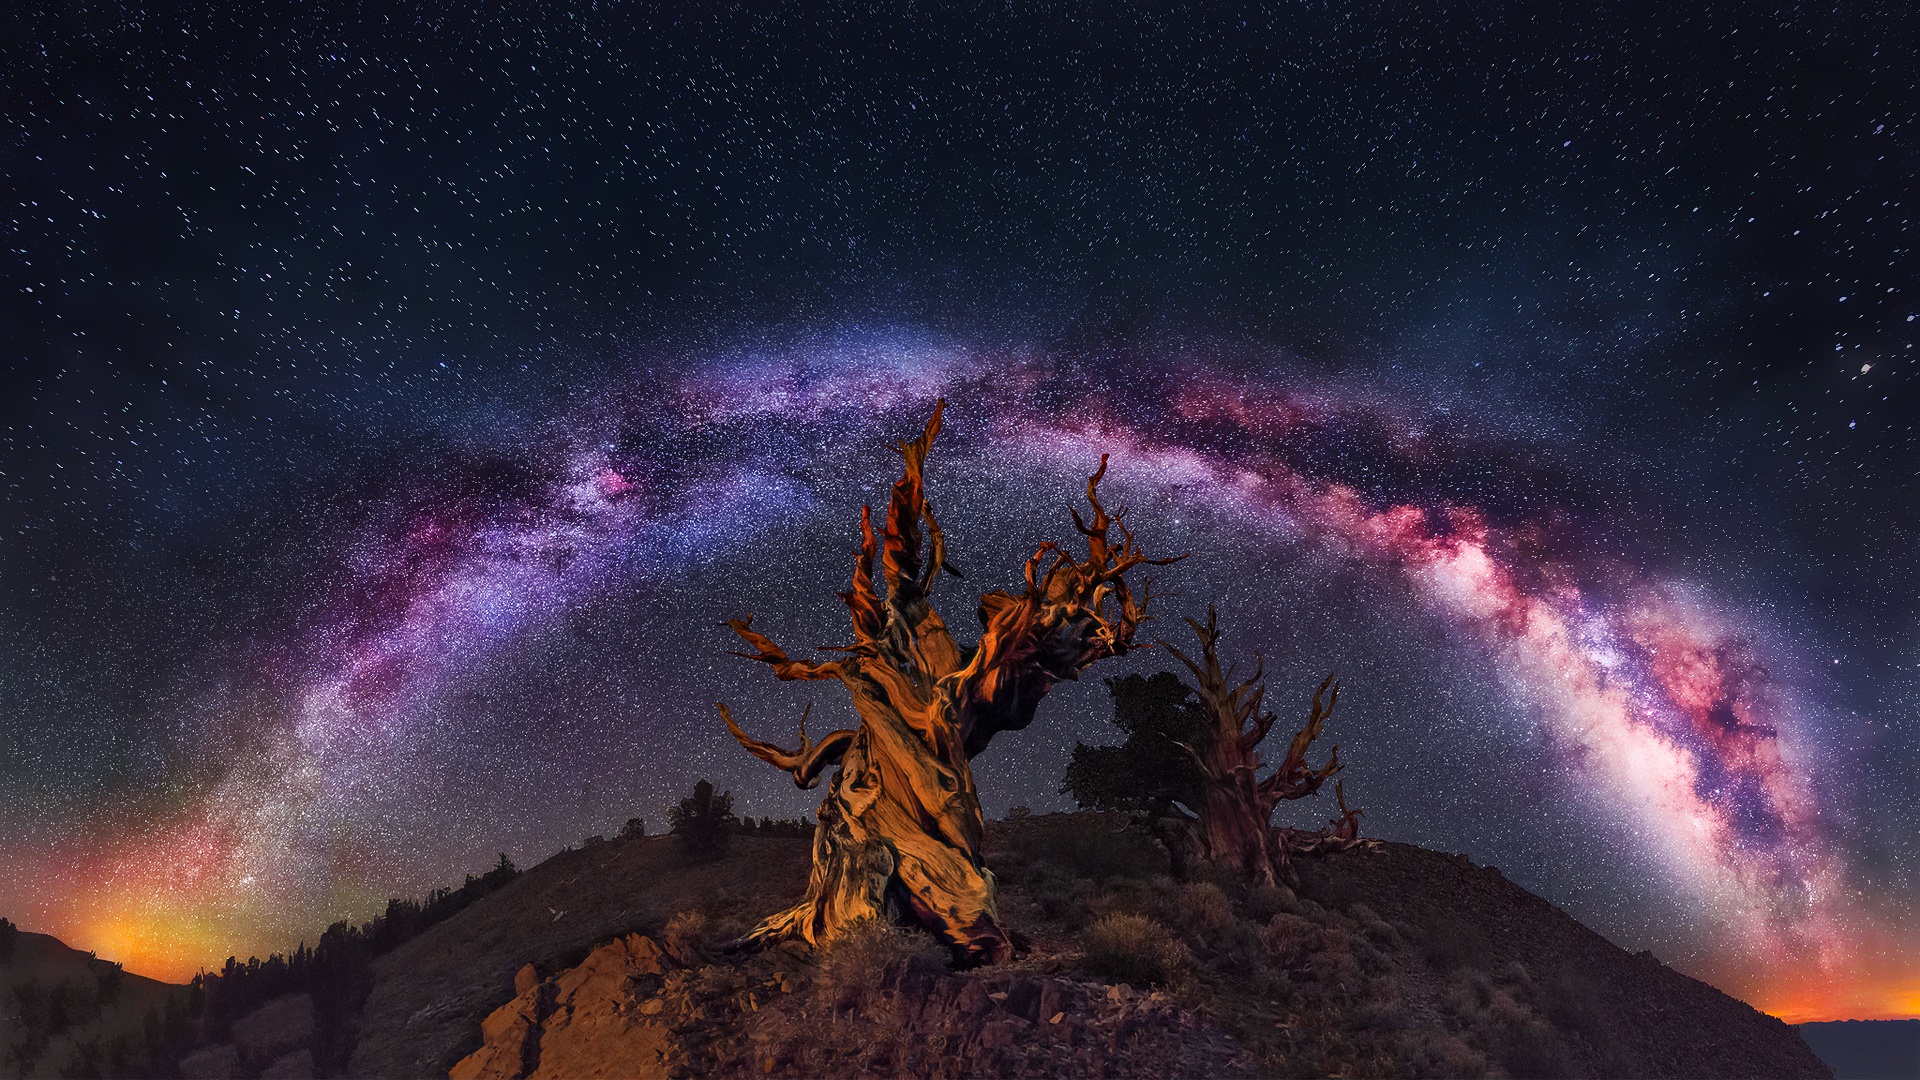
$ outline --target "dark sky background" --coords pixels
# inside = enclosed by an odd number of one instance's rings
[[[950,622],[1068,526],[1065,508],[1102,451],[1147,541],[1194,557],[1165,573],[1168,617],[1219,604],[1236,654],[1264,651],[1283,718],[1335,667],[1348,685],[1334,729],[1367,832],[1487,860],[1605,933],[1793,1019],[1920,1014],[1912,902],[1920,860],[1920,401],[1915,382],[1916,15],[1908,5],[1535,13],[1379,5],[1283,7],[665,8],[605,1],[549,7],[76,5],[10,15],[0,45],[6,250],[0,293],[0,717],[0,912],[145,971],[178,978],[231,953],[263,953],[487,865],[502,847],[524,865],[639,814],[653,823],[701,775],[755,814],[798,815],[817,801],[736,748],[711,711],[720,696],[760,735],[784,740],[810,692],[821,716],[846,708],[832,688],[784,686],[731,657],[721,620],[748,610],[790,647],[835,642],[859,503],[884,500],[894,439],[916,432],[937,394],[951,402],[929,481],[966,582],[946,586]],[[1074,742],[1117,740],[1091,678],[975,762],[987,808],[1066,809],[1058,781]],[[1160,669],[1149,652],[1092,674]]]

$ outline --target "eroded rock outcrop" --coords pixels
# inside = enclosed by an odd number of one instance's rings
[[[452,1080],[499,1080],[524,1078],[665,1077],[672,1047],[671,1035],[660,1019],[661,1007],[657,996],[670,961],[650,938],[634,933],[595,949],[585,961],[551,979],[541,980],[530,964],[515,976],[516,997],[490,1014],[482,1024],[483,1046],[451,1069]]]
[[[582,1077],[901,1075],[1252,1075],[1235,1042],[1217,1025],[1175,1004],[1167,995],[1019,966],[960,973],[950,971],[935,957],[892,943],[857,956],[825,958],[799,943],[747,957],[679,963],[644,936],[632,935],[596,949],[582,964],[545,980],[523,970],[518,994],[483,1023],[484,1045],[451,1069],[452,1080]]]

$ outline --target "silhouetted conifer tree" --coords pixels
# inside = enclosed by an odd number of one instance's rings
[[[670,829],[676,835],[681,852],[690,859],[703,860],[716,858],[725,853],[732,833],[738,829],[739,823],[733,812],[730,793],[716,794],[711,783],[703,779],[696,783],[693,794],[669,812]]]

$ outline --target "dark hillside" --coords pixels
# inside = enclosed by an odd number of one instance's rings
[[[156,1060],[164,1057],[184,1028],[189,996],[188,988],[124,972],[119,965],[71,948],[52,936],[14,930],[9,922],[2,931],[7,941],[0,950],[0,1076],[112,1075],[151,1072]]]
[[[1399,964],[1399,978],[1424,984],[1425,996],[1440,998],[1466,989],[1495,1005],[1504,993],[1532,1002],[1539,1015],[1560,1031],[1564,1070],[1585,1075],[1680,1076],[1762,1076],[1790,1068],[1811,1073],[1821,1066],[1788,1025],[1670,968],[1648,953],[1629,954],[1544,900],[1507,881],[1496,869],[1408,845],[1383,843],[1334,858],[1301,861],[1301,893],[1333,911],[1376,915],[1390,925],[1414,929],[1425,964]]]
[[[714,951],[724,938],[797,897],[807,874],[806,841],[741,837],[724,861],[684,867],[666,839],[612,842],[559,856],[382,960],[353,1063],[354,1075],[423,1075],[459,1064],[461,1077],[538,1075],[1159,1075],[1194,1067],[1217,1075],[1602,1076],[1830,1076],[1791,1028],[1644,955],[1630,955],[1486,867],[1401,844],[1299,860],[1300,891],[1246,889],[1227,881],[1174,882],[1163,850],[1117,815],[1076,813],[990,824],[989,861],[1002,883],[1002,916],[1031,939],[1032,950],[1014,964],[956,973],[912,934],[875,934],[817,953],[795,947],[741,956]]]
[[[798,900],[810,871],[807,838],[735,833],[720,858],[699,863],[672,837],[610,839],[556,855],[373,960],[364,1006],[346,1024],[356,1040],[346,1075],[456,1077],[1042,1075],[1830,1077],[1794,1029],[1658,962],[1620,949],[1537,897],[1466,859],[1387,842],[1296,859],[1299,889],[1249,888],[1228,879],[1174,880],[1165,850],[1121,814],[1083,813],[988,823],[987,860],[999,880],[1001,918],[1030,945],[1013,963],[957,972],[923,934],[870,926],[821,951],[790,943],[767,951],[729,951],[726,944],[762,917]],[[290,1077],[334,1058],[300,1049],[314,1028],[305,994],[289,994],[234,1022],[232,1043],[204,1048],[180,1064],[183,1076]]]
[[[808,875],[809,843],[806,839],[738,836],[720,861],[686,866],[672,837],[617,838],[561,853],[522,874],[508,886],[377,960],[349,1075],[372,1077],[444,1075],[449,1066],[480,1045],[479,1019],[513,994],[514,973],[529,962],[544,971],[577,963],[593,945],[635,931],[658,934],[671,915],[695,908],[716,917],[746,920],[798,899]]]

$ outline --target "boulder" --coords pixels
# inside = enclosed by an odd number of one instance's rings
[[[230,1036],[245,1070],[252,1072],[299,1050],[310,1047],[315,1033],[315,1017],[311,995],[301,992],[274,999],[248,1015],[233,1023]]]
[[[178,1068],[183,1080],[230,1080],[238,1074],[240,1057],[238,1049],[231,1044],[222,1043],[201,1048],[188,1055],[180,1061]]]
[[[315,1080],[316,1074],[315,1064],[312,1053],[309,1049],[303,1048],[274,1060],[260,1073],[260,1080]]]
[[[583,962],[552,979],[540,980],[531,965],[522,968],[515,981],[517,996],[488,1016],[482,1025],[483,1046],[450,1069],[450,1080],[544,1080],[548,1078],[665,1077],[672,1044],[670,1033],[658,1019],[660,1008],[646,1009],[672,962],[648,936],[632,934],[597,948]]]

